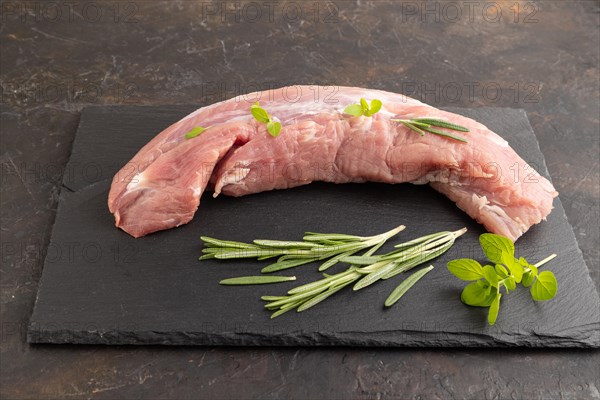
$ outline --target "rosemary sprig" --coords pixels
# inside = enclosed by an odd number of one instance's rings
[[[262,296],[263,300],[267,301],[265,308],[274,312],[270,318],[274,318],[292,309],[296,309],[300,312],[312,307],[349,285],[354,284],[353,290],[359,290],[383,279],[388,279],[436,257],[448,250],[454,243],[457,238],[466,232],[466,228],[453,232],[442,232],[425,236],[397,246],[395,251],[380,255],[373,255],[374,251],[369,250],[368,254],[361,256],[350,256],[341,258],[339,261],[357,265],[353,265],[345,271],[332,275],[325,275],[323,279],[296,287],[288,291],[287,295],[281,296]],[[390,306],[396,301],[427,272],[432,268],[419,271],[419,275],[409,277],[404,285],[394,291],[386,302],[386,306]],[[366,266],[359,267],[361,263]]]
[[[408,128],[418,133],[423,136],[427,132],[450,138],[459,141],[467,143],[467,140],[463,138],[433,127],[443,128],[456,131],[469,132],[468,128],[445,121],[439,119],[429,118],[417,118],[415,119],[390,119],[391,121],[400,122]]]
[[[200,237],[206,247],[202,250],[204,254],[199,258],[202,260],[215,258],[222,259],[254,258],[261,260],[278,257],[277,261],[263,268],[260,272],[269,273],[287,269],[317,261],[327,260],[318,269],[323,271],[338,263],[344,258],[366,249],[371,248],[374,252],[390,238],[406,228],[402,225],[387,232],[377,235],[365,237],[332,233],[323,233],[305,232],[304,241],[290,241],[256,240],[250,243],[220,240],[204,236]]]

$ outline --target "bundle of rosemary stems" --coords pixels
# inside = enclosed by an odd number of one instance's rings
[[[251,243],[225,241],[203,236],[201,238],[207,247],[203,251],[204,255],[200,257],[200,260],[212,258],[223,259],[252,258],[263,260],[279,256],[278,261],[265,267],[260,272],[267,273],[274,272],[321,260],[329,259],[319,267],[319,271],[323,271],[336,264],[343,258],[370,247],[372,250],[371,254],[381,247],[389,238],[404,230],[405,226],[401,226],[379,235],[364,237],[342,234],[325,234],[310,232],[306,232],[302,241],[255,240]]]
[[[393,251],[378,255],[374,254],[385,242],[406,227],[402,225],[394,229],[378,235],[366,237],[343,234],[330,234],[307,232],[302,241],[255,240],[251,243],[227,241],[201,236],[206,246],[203,250],[202,260],[214,258],[219,259],[253,258],[260,260],[278,257],[277,261],[262,269],[263,274],[283,270],[312,262],[326,260],[318,269],[323,271],[338,263],[351,264],[347,270],[331,275],[325,273],[323,279],[293,288],[285,296],[262,296],[268,310],[274,311],[271,318],[276,317],[290,310],[295,309],[300,312],[314,306],[345,287],[354,283],[353,290],[360,290],[380,280],[388,279],[439,256],[450,248],[458,237],[466,232],[466,228],[453,232],[444,231],[424,236],[395,246]],[[411,287],[434,267],[430,266],[416,272],[402,282],[390,295],[384,303],[388,307],[394,304]],[[223,280],[220,284],[259,284],[280,282],[294,280],[296,277],[266,276],[250,276]],[[363,250],[367,250],[361,255],[354,255]]]

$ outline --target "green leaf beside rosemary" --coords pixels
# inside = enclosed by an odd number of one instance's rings
[[[443,120],[431,118],[418,118],[414,119],[389,119],[392,121],[399,122],[408,128],[418,133],[423,136],[426,132],[449,138],[466,143],[468,141],[463,138],[441,130],[436,128],[443,128],[445,129],[463,132],[469,132],[468,128],[448,122]]]
[[[553,273],[549,271],[544,271],[538,274],[539,267],[556,257],[555,253],[534,265],[530,264],[523,257],[516,259],[514,255],[515,250],[514,243],[508,238],[495,234],[485,233],[480,236],[480,244],[486,256],[496,266],[488,265],[483,266],[474,259],[458,259],[450,261],[447,265],[449,271],[459,279],[472,282],[465,287],[461,294],[461,300],[465,305],[480,307],[489,307],[488,316],[488,323],[493,326],[497,319],[502,295],[500,290],[503,286],[507,294],[517,288],[517,284],[521,283],[525,288],[530,286],[530,292],[533,300],[538,301],[550,300],[555,297],[558,287],[556,279]]]

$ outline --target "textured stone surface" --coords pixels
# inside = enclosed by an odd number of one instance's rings
[[[465,2],[451,2],[462,8],[461,17],[452,21],[439,11],[425,16],[422,1],[415,15],[398,1],[335,1],[338,18],[327,23],[310,15],[295,22],[284,20],[281,15],[250,22],[203,15],[198,2],[159,0],[119,2],[118,18],[114,17],[115,1],[93,2],[107,11],[95,22],[92,7],[85,14],[79,1],[70,20],[67,4],[59,19],[49,9],[47,18],[34,8],[38,1],[3,1],[0,6],[17,5],[14,14],[3,11],[0,32],[0,82],[3,103],[0,124],[2,258],[0,276],[0,398],[199,398],[363,398],[527,398],[600,398],[600,355],[597,351],[523,350],[447,350],[319,348],[198,348],[63,346],[27,346],[26,331],[55,214],[62,175],[83,104],[205,104],[237,94],[252,83],[354,84],[397,91],[416,84],[417,89],[404,91],[433,105],[471,107],[488,105],[526,109],[597,289],[600,285],[600,188],[599,79],[600,38],[597,1],[494,2],[504,12],[499,22],[482,16],[483,1],[469,14]],[[453,82],[464,88],[469,83],[480,84],[471,97],[466,89],[457,97],[441,89]],[[484,96],[481,87],[494,83],[500,85],[502,97]],[[214,91],[215,87],[228,87],[230,92]]]
[[[334,185],[321,183],[288,190],[274,191],[238,198],[204,196],[194,221],[185,226],[136,239],[115,228],[105,203],[113,174],[156,132],[190,112],[190,107],[112,107],[84,108],[65,177],[67,190],[63,191],[28,336],[32,343],[215,345],[314,345],[454,347],[467,346],[512,346],[555,347],[600,345],[600,302],[559,199],[547,221],[536,226],[517,242],[517,252],[532,261],[541,259],[555,251],[560,254],[550,265],[561,285],[557,299],[541,304],[532,302],[526,289],[504,297],[498,325],[488,327],[483,309],[464,307],[459,300],[462,284],[445,269],[446,262],[457,257],[483,258],[478,248],[478,235],[485,231],[443,197],[426,186],[371,184]],[[281,285],[241,287],[223,287],[217,284],[222,278],[258,274],[262,265],[254,261],[198,261],[200,235],[247,242],[257,238],[298,240],[304,231],[341,232],[369,235],[383,232],[403,223],[408,228],[400,237],[406,240],[441,230],[455,230],[467,225],[469,230],[447,254],[431,262],[438,267],[391,309],[384,309],[382,302],[400,281],[393,278],[360,292],[344,291],[305,313],[290,313],[271,321],[259,298],[263,294],[281,295],[294,286],[320,278],[314,264],[285,271],[298,277],[298,282]],[[527,162],[548,177],[545,163],[524,111],[498,108],[460,110],[503,135]]]

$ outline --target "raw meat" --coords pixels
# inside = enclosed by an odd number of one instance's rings
[[[199,109],[164,130],[146,145],[115,175],[107,203],[119,227],[135,237],[185,224],[192,219],[199,205],[201,195],[208,186],[217,195],[241,196],[268,190],[289,188],[317,181],[341,183],[374,181],[378,182],[427,184],[447,196],[469,215],[491,231],[515,240],[550,213],[556,192],[552,184],[521,159],[504,139],[474,120],[437,109],[403,95],[383,91],[349,87],[292,86],[241,96]],[[422,136],[389,118],[409,119],[418,117],[443,119],[469,128],[470,132],[452,132],[467,139],[468,144],[431,134]],[[361,99],[380,99],[383,103],[382,110],[372,117],[351,117],[343,113],[344,107]],[[249,107],[256,101],[283,124],[280,137],[271,137],[264,124],[253,119]],[[197,126],[211,127],[198,137],[185,139],[185,133]]]

